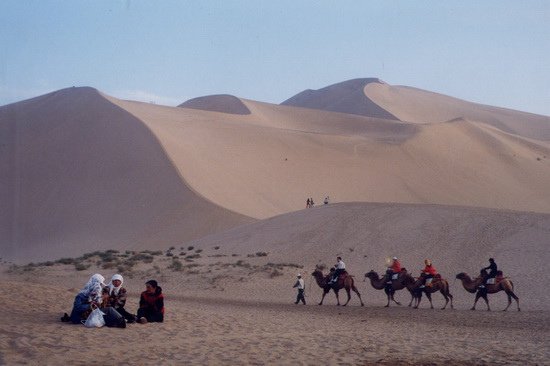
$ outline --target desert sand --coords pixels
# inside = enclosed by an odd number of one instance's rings
[[[550,117],[477,104],[413,88],[389,85],[375,78],[350,80],[315,91],[307,90],[277,105],[225,95],[203,96],[172,107],[116,99],[92,88],[69,88],[0,108],[0,255],[0,282],[5,289],[0,296],[6,316],[0,327],[0,364],[91,364],[116,362],[120,364],[403,364],[547,364],[550,356],[550,295],[545,291],[549,279],[546,268],[550,260]],[[59,322],[60,316],[71,309],[73,298],[89,277],[97,272],[107,277],[120,272],[130,293],[128,308],[135,311],[145,280],[156,278],[165,291],[167,312],[164,324],[130,325],[125,329],[91,329]],[[438,310],[444,305],[441,294],[433,294],[435,310],[424,298],[418,310],[407,307],[411,295],[402,290],[395,297],[404,305],[385,308],[386,296],[363,279],[369,270],[384,272],[386,258],[396,256],[416,276],[428,257],[450,285],[455,309]],[[491,256],[512,280],[522,312],[514,302],[505,314],[506,296],[503,292],[489,296],[492,312],[481,302],[470,312],[474,298],[455,277],[460,271],[475,276]],[[363,308],[353,293],[348,307],[337,306],[333,293],[318,307],[322,292],[310,275],[316,266],[330,267],[341,254],[366,304]],[[296,273],[305,276],[307,306],[294,305]],[[304,209],[308,196],[318,204],[314,208]],[[325,196],[331,196],[330,205],[320,205]]]

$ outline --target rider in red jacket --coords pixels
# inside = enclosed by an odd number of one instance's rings
[[[427,287],[431,287],[433,278],[437,273],[437,272],[434,266],[432,265],[431,260],[427,259],[424,260],[425,266],[426,267],[422,270],[422,274],[425,276],[426,280],[425,284]]]

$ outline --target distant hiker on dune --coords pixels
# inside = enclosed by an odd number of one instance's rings
[[[309,197],[306,202],[306,208],[310,208],[311,206],[311,202]]]
[[[324,204],[327,205],[329,204],[329,196],[326,196],[324,200]]]

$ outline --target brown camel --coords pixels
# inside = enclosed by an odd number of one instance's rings
[[[509,278],[505,278],[495,284],[484,284],[485,287],[480,289],[479,286],[485,283],[486,281],[484,277],[479,277],[473,280],[467,274],[462,272],[456,275],[456,279],[460,279],[465,290],[471,293],[476,293],[474,304],[471,310],[475,310],[476,304],[479,298],[483,298],[487,305],[487,310],[491,311],[489,304],[487,294],[497,293],[504,290],[508,297],[508,304],[503,311],[505,311],[510,307],[512,298],[514,298],[517,304],[517,310],[520,312],[519,299],[513,291],[514,287],[512,282]]]
[[[449,302],[450,299],[450,305],[451,309],[454,309],[453,304],[453,297],[450,293],[448,281],[440,277],[434,278],[430,286],[425,286],[425,281],[426,279],[424,274],[421,274],[421,277],[415,281],[413,285],[408,286],[409,290],[420,291],[426,294],[426,296],[430,302],[431,309],[434,309],[432,301],[431,294],[438,291],[442,294],[445,299],[445,304],[442,308],[443,311]],[[418,296],[418,301],[415,308],[418,308],[421,300],[421,296]]]
[[[353,290],[358,296],[362,307],[364,304],[362,301],[361,296],[354,284],[353,276],[349,275],[345,276],[340,276],[337,282],[333,284],[329,284],[329,276],[324,275],[321,270],[317,269],[311,274],[314,277],[317,283],[323,290],[323,295],[321,301],[318,305],[322,305],[324,299],[327,293],[332,289],[336,296],[337,301],[337,305],[340,305],[338,293],[340,289],[345,288],[348,297],[346,303],[342,306],[346,306],[349,302],[351,297],[350,290]]]
[[[417,308],[422,292],[418,288],[414,288],[414,278],[404,270],[402,270],[397,280],[392,280],[390,285],[387,282],[386,275],[380,278],[377,272],[372,270],[365,274],[365,278],[369,278],[371,283],[372,287],[378,290],[384,290],[387,296],[387,303],[385,307],[389,307],[390,303],[390,300],[394,302],[398,305],[402,304],[395,300],[394,297],[395,292],[402,289],[407,288],[411,294],[411,300],[408,306],[410,307],[415,300],[415,308]]]

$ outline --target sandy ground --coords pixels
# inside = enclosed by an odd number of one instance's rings
[[[81,326],[61,323],[58,318],[65,312],[69,312],[75,295],[91,274],[98,272],[109,278],[117,269],[105,269],[92,258],[90,269],[76,272],[73,265],[60,265],[11,268],[4,263],[0,277],[3,290],[0,299],[6,316],[0,326],[0,364],[36,364],[55,365],[62,362],[78,365],[109,363],[124,365],[232,364],[365,365],[373,364],[394,365],[452,365],[549,364],[550,312],[546,309],[536,310],[537,302],[525,296],[526,289],[522,289],[522,312],[517,312],[514,303],[506,313],[501,311],[505,306],[505,295],[501,293],[490,297],[493,312],[486,312],[484,304],[479,303],[477,311],[470,311],[474,296],[466,293],[457,281],[450,279],[451,291],[454,295],[454,309],[438,310],[444,303],[440,294],[433,295],[435,310],[430,310],[425,298],[417,310],[405,306],[411,298],[404,291],[395,296],[403,305],[384,308],[385,296],[362,280],[360,271],[355,267],[356,283],[365,303],[363,308],[354,293],[347,307],[337,306],[333,293],[327,295],[323,307],[318,305],[322,292],[309,275],[311,265],[291,262],[279,263],[273,255],[262,256],[239,254],[226,256],[212,249],[200,252],[202,256],[191,261],[181,259],[184,267],[179,271],[168,268],[174,259],[163,254],[157,255],[152,263],[141,263],[124,275],[129,294],[127,309],[135,311],[144,282],[152,278],[158,279],[166,298],[166,318],[164,324],[130,325],[125,329],[88,329]],[[306,306],[293,304],[295,291],[292,287],[297,272],[303,273],[306,284]],[[340,292],[341,301],[346,299],[345,293]]]

